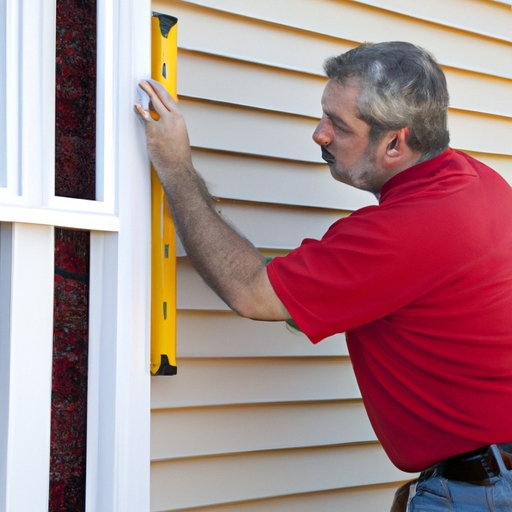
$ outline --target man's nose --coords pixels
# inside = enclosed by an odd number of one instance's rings
[[[323,117],[318,124],[312,136],[313,140],[320,146],[325,146],[329,145],[332,141],[332,130],[328,126],[325,119]]]

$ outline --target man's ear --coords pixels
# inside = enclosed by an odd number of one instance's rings
[[[406,142],[408,138],[409,134],[409,127],[405,127],[398,130],[389,133],[386,137],[387,140],[386,153],[389,157],[393,158],[398,156],[405,151],[411,150],[410,149]]]
[[[409,127],[405,127],[398,130],[391,131],[385,136],[383,142],[382,163],[385,168],[389,168],[402,167],[405,162],[409,162],[414,152],[407,144],[407,140],[409,136]]]

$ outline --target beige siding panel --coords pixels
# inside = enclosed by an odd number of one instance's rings
[[[328,448],[316,448],[243,454],[229,456],[186,459],[169,462],[156,462],[151,465],[152,511],[161,511],[266,498],[292,494],[314,492],[345,487],[379,484],[404,480],[410,476],[393,467],[379,445],[370,443],[369,445]]]
[[[260,111],[216,104],[181,101],[180,106],[186,118],[190,133],[191,144],[197,147],[309,162],[322,162],[318,148],[311,137],[317,123],[316,119]],[[507,117],[489,116],[451,109],[449,115],[449,123],[452,139],[452,146],[462,149],[469,149],[485,153],[512,154],[512,122]]]
[[[205,455],[215,455],[259,451],[263,450],[307,447],[312,445],[312,439],[316,446],[338,445],[352,443],[375,442],[376,438],[361,402],[357,401],[343,402],[309,403],[205,408],[195,408],[155,411],[152,419],[151,432],[152,460],[157,461]]]
[[[385,11],[442,25],[512,42],[512,36],[509,23],[512,16],[505,6],[490,4],[486,1],[450,0],[449,6],[442,0],[431,0],[425,3],[413,2],[406,0],[350,0],[360,3],[362,7],[370,6],[379,8]],[[192,3],[228,11],[242,15],[270,21],[308,30],[332,32],[332,28],[327,24],[328,19],[322,20],[329,28],[324,29],[318,24],[322,14],[328,11],[334,13],[333,2],[315,0],[315,9],[311,9],[309,0],[260,0],[256,5],[252,2],[236,0],[188,0]],[[345,9],[344,2],[338,1],[337,14]],[[308,14],[314,19],[313,24],[306,18]]]
[[[475,33],[512,42],[512,14],[509,0],[496,0],[502,4],[491,3],[487,0],[450,0],[448,4],[445,0],[430,0],[426,2],[412,2],[408,0],[352,0],[359,3],[373,6],[409,16]]]
[[[361,397],[350,362],[347,358],[301,358],[219,359],[182,359],[179,362],[178,374],[172,378],[153,378],[152,383],[152,407],[156,409],[194,406],[247,404],[252,403],[266,403],[352,399]]]
[[[153,1],[154,10],[176,16],[179,20],[179,48],[224,56],[308,73],[322,74],[322,64],[326,57],[346,51],[356,44],[331,37],[300,31],[283,26],[263,22],[197,6],[179,0]]]
[[[451,146],[458,149],[465,150],[470,150],[483,153],[503,155],[512,155],[512,120],[501,117],[480,115],[469,112],[450,110],[448,122],[451,139]]]
[[[318,122],[316,119],[233,107],[234,106],[194,102],[183,99],[180,103],[180,108],[186,119],[192,146],[224,151],[228,151],[311,162],[322,162],[317,144],[312,139],[312,134]]]
[[[370,193],[353,188],[333,180],[327,165],[302,162],[296,162],[220,152],[194,150],[193,155],[194,164],[206,181],[210,192],[214,197],[255,202],[334,209],[355,210],[368,205],[377,203],[375,196]]]
[[[179,54],[179,94],[187,97],[264,109],[318,118],[321,112],[321,98],[327,77],[289,71],[277,68],[183,50]],[[512,81],[445,67],[452,107],[459,110],[477,111],[497,115],[512,117]]]
[[[501,79],[489,76],[466,72],[449,68],[444,70],[446,75],[450,97],[450,104],[454,109],[478,112],[497,115],[512,118],[512,80]]]
[[[278,498],[261,500],[203,508],[186,508],[188,512],[278,512],[331,512],[335,511],[346,512],[388,512],[398,485],[397,483],[393,483],[361,488],[350,488],[341,490],[306,493]]]
[[[220,57],[214,55],[180,50],[178,63],[179,71],[178,94],[186,96],[224,103],[237,104],[245,106],[314,117],[321,117],[321,98],[327,78],[323,76],[296,72],[269,66]]]
[[[178,310],[185,310],[189,309],[194,310],[230,311],[226,304],[207,286],[186,257],[180,257],[177,261],[177,306]]]
[[[224,358],[235,357],[305,357],[346,356],[348,353],[344,335],[340,334],[331,337],[317,344],[313,344],[303,335],[291,333],[285,326],[285,322],[264,322],[254,321],[240,317],[232,312],[220,313],[216,311],[191,311],[179,310],[177,319],[178,345],[178,357],[220,357]]]
[[[315,0],[313,9],[310,0],[261,0],[257,2],[241,2],[237,0],[197,0],[186,3],[209,6],[215,9],[225,9],[243,16],[253,17],[255,26],[261,19],[273,24],[291,27],[309,33],[314,33],[359,43],[367,41],[376,42],[396,40],[399,33],[399,40],[409,41],[429,49],[443,65],[460,68],[497,76],[512,78],[512,47],[508,42],[436,24],[350,1]],[[285,40],[280,42],[281,46],[288,46]],[[322,60],[330,53],[322,55]],[[301,43],[299,47],[308,47]],[[238,31],[233,25],[233,32]],[[238,42],[239,35],[233,43]],[[276,65],[284,64],[277,61]]]
[[[289,207],[280,207],[272,205],[263,206],[254,204],[220,202],[217,208],[220,213],[258,247],[272,249],[292,249],[298,246],[304,238],[321,238],[329,226],[340,218],[344,213],[331,210],[309,209],[296,209]]]

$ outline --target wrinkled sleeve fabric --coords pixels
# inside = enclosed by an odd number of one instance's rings
[[[391,235],[374,222],[371,207],[338,221],[327,232],[321,240],[305,239],[301,246],[284,257],[274,258],[267,268],[269,278],[274,289],[301,330],[315,343],[333,334],[345,331],[384,316],[405,300],[399,282],[407,278],[408,270],[403,268],[398,272],[401,249],[398,242],[392,239]]]
[[[405,204],[366,207],[341,220],[331,226],[321,240],[306,239],[300,246],[284,257],[273,259],[267,268],[269,279],[274,289],[296,323],[312,342],[316,343],[329,336],[359,327],[397,311],[437,285],[460,266],[460,250],[467,246],[466,255],[470,256],[473,249],[467,242],[474,238],[466,231],[472,227],[467,221],[457,222],[456,214],[451,215],[451,223],[447,223],[451,213],[444,208],[433,211],[428,201],[419,200],[410,208]],[[459,252],[452,253],[450,248],[456,246]]]

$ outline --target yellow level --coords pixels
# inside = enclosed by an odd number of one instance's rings
[[[152,213],[151,215],[152,231],[151,263],[151,374],[156,375],[173,375],[177,374],[176,349],[176,241],[174,228],[165,194],[155,171],[151,168]],[[152,78],[162,84],[167,91],[176,99],[177,33],[177,18],[165,14],[153,13],[151,30],[152,36],[152,65],[151,74]]]

